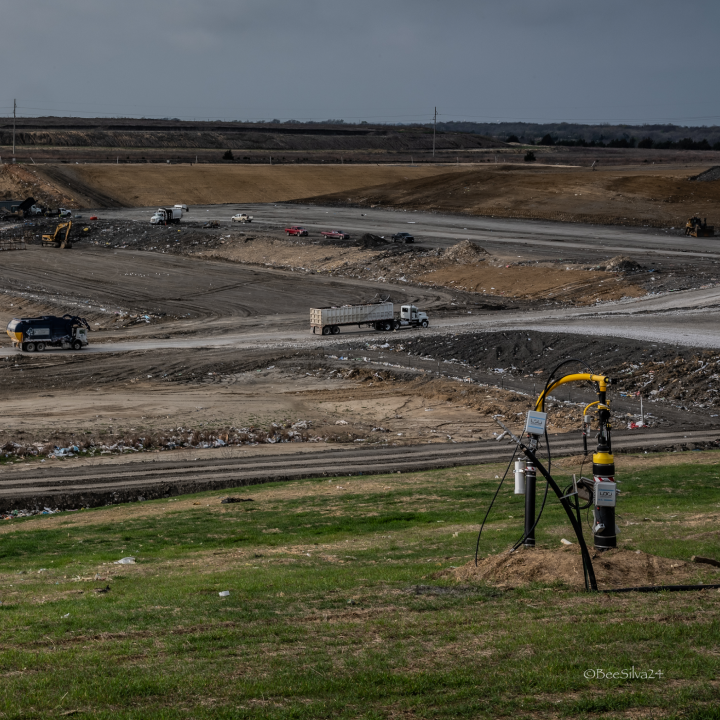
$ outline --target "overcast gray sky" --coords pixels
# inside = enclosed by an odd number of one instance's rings
[[[441,119],[606,122],[670,122],[693,125],[720,124],[720,96],[715,90],[719,62],[715,41],[720,19],[719,0],[365,0],[4,0],[0,5],[0,115],[11,115],[13,98],[17,98],[20,115],[134,116],[227,119],[340,119],[388,122],[430,121],[435,104]]]

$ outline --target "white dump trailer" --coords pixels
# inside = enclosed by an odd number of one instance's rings
[[[418,326],[427,327],[429,323],[427,314],[418,310],[415,306],[403,306],[399,317],[396,317],[392,301],[376,303],[322,308],[314,308],[310,310],[310,321],[313,333],[320,332],[325,335],[330,334],[338,334],[342,326],[356,325],[359,327],[368,326],[380,331],[389,331],[404,326]]]

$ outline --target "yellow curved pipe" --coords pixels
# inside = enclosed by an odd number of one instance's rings
[[[599,392],[606,392],[608,383],[610,382],[609,378],[605,376],[594,375],[589,373],[577,373],[564,376],[556,381],[545,391],[539,396],[536,402],[535,410],[539,411],[542,406],[544,398],[552,392],[556,388],[569,382],[574,382],[589,381],[598,383]]]

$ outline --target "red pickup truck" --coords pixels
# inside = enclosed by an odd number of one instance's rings
[[[289,236],[296,236],[300,237],[304,236],[308,236],[308,232],[303,228],[299,226],[291,226],[293,227],[286,228],[285,231]]]
[[[345,240],[350,238],[350,235],[341,231],[337,230],[330,231],[322,231],[321,234],[328,238],[341,239]]]

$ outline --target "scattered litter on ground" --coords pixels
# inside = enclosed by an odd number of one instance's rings
[[[245,498],[227,497],[221,500],[221,504],[239,503],[246,502],[251,502],[255,500],[252,498]]]
[[[114,564],[119,564],[123,565],[132,564],[136,564],[136,560],[135,557],[124,557],[117,561],[114,561]]]
[[[40,509],[24,509],[7,511],[0,514],[0,519],[5,520],[10,520],[20,518],[37,516],[38,515],[49,515],[61,512],[61,510],[57,508],[52,509],[47,507]]]

